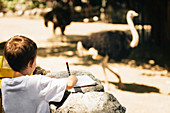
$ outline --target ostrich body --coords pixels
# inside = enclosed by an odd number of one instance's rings
[[[65,32],[64,34],[66,26],[70,25],[70,24],[72,21],[71,17],[71,13],[70,9],[69,0],[64,0],[66,1],[61,0],[57,0],[57,2],[55,6],[52,11],[50,11],[45,14],[44,13],[43,19],[44,17],[44,24],[47,28],[48,27],[48,23],[51,22],[53,23],[53,34],[56,35],[56,33],[55,32],[57,27],[59,27],[61,31],[61,41],[63,41],[64,36],[65,38]]]
[[[106,74],[105,69],[107,69],[116,75],[119,80],[120,87],[123,86],[120,76],[116,73],[110,68],[108,67],[107,63],[109,59],[114,59],[115,61],[119,61],[124,58],[128,57],[128,56],[130,53],[131,49],[137,46],[139,41],[139,38],[137,30],[135,29],[133,21],[132,22],[133,17],[138,16],[138,15],[139,14],[134,11],[130,10],[131,11],[128,11],[126,18],[132,34],[132,39],[131,41],[129,35],[122,31],[105,31],[93,33],[86,39],[82,39],[84,40],[78,42],[77,45],[77,51],[79,56],[90,55],[92,55],[92,58],[95,59],[102,59],[102,65],[105,77],[106,81],[105,79],[106,84],[108,84],[108,79]]]

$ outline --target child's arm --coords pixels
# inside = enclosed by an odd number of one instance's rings
[[[72,75],[70,75],[67,80],[67,81],[66,89],[69,90],[67,89],[72,89],[74,87],[78,80],[76,76]]]

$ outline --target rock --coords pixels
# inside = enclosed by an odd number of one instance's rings
[[[33,75],[38,74],[45,75],[51,72],[44,69],[39,66],[37,66],[34,71],[33,74]]]
[[[151,69],[151,65],[149,64],[144,63],[143,66],[144,69]]]
[[[72,93],[67,96],[68,97],[63,99],[65,100],[62,105],[58,103],[51,103],[50,105],[51,113],[125,113],[126,108],[121,105],[118,101],[113,95],[106,92],[89,92],[85,93]]]
[[[136,65],[136,61],[134,60],[130,60],[128,63],[128,65],[132,66],[130,67],[135,67]]]
[[[148,63],[152,65],[156,64],[155,63],[155,61],[153,60],[149,60]]]

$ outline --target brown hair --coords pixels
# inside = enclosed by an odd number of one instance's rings
[[[29,62],[30,61],[32,60],[33,61],[36,56],[37,51],[37,47],[36,43],[32,40],[24,36],[16,35],[9,39],[5,45],[4,50],[4,55],[7,61],[11,68],[15,71],[20,72],[26,68]]]

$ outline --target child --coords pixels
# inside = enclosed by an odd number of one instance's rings
[[[53,101],[60,102],[64,94],[65,90],[73,88],[75,84],[76,84],[78,80],[77,80],[76,76],[73,75],[69,76],[67,81],[62,80],[60,79],[52,78],[40,75],[38,75],[28,76],[35,70],[36,64],[37,46],[38,45],[30,39],[24,36],[22,36],[16,35],[8,40],[4,48],[4,55],[8,63],[12,69],[13,71],[13,78],[4,78],[1,83],[2,99],[2,101],[5,113],[50,113],[49,104],[50,101]]]

